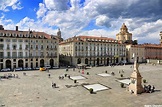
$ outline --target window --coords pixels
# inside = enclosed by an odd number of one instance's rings
[[[14,32],[13,36],[16,37],[16,34]]]
[[[22,49],[22,45],[20,45],[19,49],[21,50]]]
[[[3,39],[0,39],[0,42],[3,42]]]
[[[26,45],[25,49],[28,49],[28,45]]]
[[[36,49],[38,49],[38,45],[36,45]]]
[[[28,40],[25,40],[25,42],[28,42]]]
[[[4,57],[4,53],[2,52],[0,52],[0,57]]]
[[[6,39],[6,42],[10,42],[10,39]]]
[[[3,36],[3,33],[1,33],[0,36]]]
[[[7,49],[10,49],[9,44],[7,44]]]
[[[12,55],[13,57],[17,57],[17,52],[13,52]]]
[[[3,49],[4,45],[2,44],[0,44],[0,49]]]
[[[10,36],[9,32],[8,34],[7,32],[7,36]]]
[[[11,40],[14,42],[17,42],[17,40],[15,39]]]
[[[23,40],[21,39],[19,39],[19,42],[23,42]]]
[[[41,52],[41,56],[43,56],[43,52]]]
[[[16,49],[16,45],[13,45],[13,49],[15,50]]]
[[[10,57],[10,52],[7,52],[7,57]]]

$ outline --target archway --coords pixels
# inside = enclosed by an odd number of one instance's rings
[[[54,60],[52,59],[50,59],[50,66],[53,67],[54,65]]]
[[[81,59],[79,58],[78,57],[77,64],[80,64],[81,63]]]
[[[119,58],[116,58],[116,63],[120,62],[119,61]]]
[[[137,57],[137,64],[139,61],[139,57]]]
[[[41,59],[40,62],[40,67],[44,67],[44,59]]]
[[[97,58],[97,65],[99,65],[99,58]]]
[[[88,59],[86,57],[85,62],[85,64],[88,64]]]
[[[109,58],[107,58],[107,65],[109,65]]]
[[[33,63],[31,63],[31,68],[33,68]]]
[[[122,56],[121,61],[123,61],[123,57]]]
[[[36,67],[38,67],[38,62],[36,62]]]
[[[23,67],[23,60],[21,58],[18,62],[18,67],[24,68]]]
[[[6,60],[6,68],[11,68],[11,61],[10,60]]]

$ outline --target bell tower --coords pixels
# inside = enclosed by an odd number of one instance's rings
[[[57,34],[58,38],[61,38],[61,32],[59,27]]]

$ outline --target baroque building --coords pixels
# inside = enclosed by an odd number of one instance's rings
[[[22,68],[31,67],[29,68],[42,67],[48,65],[52,66],[50,67],[59,66],[59,62],[58,45],[58,39],[57,39],[54,37],[43,32],[27,31],[20,31],[18,30],[18,26],[16,26],[16,30],[5,30],[1,24],[0,29],[0,69],[7,68],[8,68],[12,69],[21,67]]]
[[[77,64],[84,63],[88,65],[96,66],[97,65],[108,65],[114,63],[119,63],[126,60],[126,49],[125,44],[122,44],[118,42],[118,41],[111,38],[104,37],[86,36],[75,36],[64,41],[59,44],[60,61],[66,63],[66,65],[72,65],[76,66]]]
[[[117,35],[116,33],[116,40],[120,41],[121,43],[125,43],[132,44],[132,33],[129,33],[128,30],[127,26],[126,26],[124,22],[121,28],[120,27],[120,31]]]

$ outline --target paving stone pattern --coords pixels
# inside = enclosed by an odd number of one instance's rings
[[[140,64],[139,70],[144,79],[148,80],[147,81],[146,85],[150,84],[155,86],[156,92],[152,93],[144,93],[137,96],[133,95],[126,91],[126,88],[120,88],[120,82],[117,82],[118,79],[126,78],[130,77],[130,76],[133,71],[132,65],[119,66],[113,67],[106,66],[98,67],[94,67],[90,69],[86,69],[83,74],[77,70],[70,69],[67,71],[64,69],[54,69],[49,71],[51,75],[49,79],[48,72],[32,71],[25,71],[27,76],[23,75],[23,71],[15,72],[10,73],[18,74],[20,78],[0,79],[0,107],[144,107],[144,105],[162,105],[162,65],[153,66],[149,64]],[[96,92],[96,94],[90,94],[89,91],[82,86],[84,84],[93,84],[98,83],[106,86],[112,89]],[[77,84],[73,82],[75,81],[66,77],[63,79],[59,79],[59,75],[67,74],[71,76],[76,76],[83,75],[87,79],[77,80]],[[105,73],[106,69],[109,75],[113,71],[116,75],[106,77],[98,76],[97,74]],[[10,72],[0,72],[0,76]],[[52,88],[52,83],[56,83],[56,88]],[[118,72],[122,70],[124,71],[124,73]],[[123,74],[123,77],[121,78],[120,74]],[[89,71],[89,75],[85,74]]]

